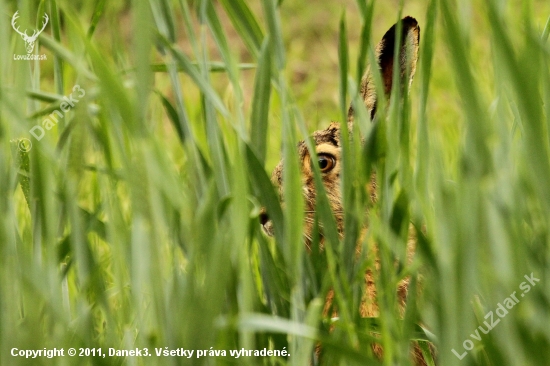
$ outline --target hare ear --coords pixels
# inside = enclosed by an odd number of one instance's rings
[[[399,54],[401,85],[404,85],[404,79],[409,72],[409,87],[414,76],[418,57],[418,53],[420,34],[420,28],[415,18],[408,16],[401,20],[401,45],[399,48]],[[391,91],[393,80],[393,68],[394,60],[397,24],[394,24],[386,33],[375,49],[379,68],[381,72],[385,95],[389,98]],[[368,68],[362,78],[360,92],[372,120],[375,116],[377,105],[377,99],[375,85],[372,74]],[[353,106],[350,105],[348,113],[348,121],[353,122]]]

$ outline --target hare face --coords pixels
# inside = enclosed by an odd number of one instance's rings
[[[343,236],[343,215],[340,182],[341,163],[340,124],[333,121],[328,128],[314,132],[312,137],[314,142],[318,161],[313,162],[306,145],[303,141],[298,144],[298,150],[301,166],[303,193],[305,205],[304,236],[305,244],[309,248],[312,241],[316,200],[316,192],[312,168],[312,164],[318,164],[329,202],[336,221],[339,234]],[[411,83],[415,72],[418,53],[420,30],[416,20],[411,17],[405,17],[401,22],[401,44],[398,57],[394,57],[397,24],[390,28],[376,47],[377,59],[383,82],[383,90],[386,96],[390,98],[393,82],[394,66],[394,60],[398,60],[401,82],[401,86],[406,82]],[[377,105],[377,97],[371,73],[368,69],[361,81],[360,91],[369,116],[374,119]],[[283,162],[281,161],[274,170],[271,179],[278,192],[281,200],[283,196],[282,191]],[[264,208],[259,215],[261,225],[266,233],[271,236],[274,232],[273,224]],[[352,129],[354,121],[354,108],[350,105],[348,115],[348,126]],[[371,188],[375,186],[375,182],[371,181]]]
[[[342,234],[343,230],[343,217],[341,201],[340,184],[340,172],[341,168],[340,155],[340,123],[332,122],[327,129],[314,132],[312,137],[316,147],[317,161],[313,161],[304,141],[298,143],[298,153],[300,158],[303,192],[305,209],[304,230],[305,245],[309,248],[312,240],[312,232],[314,225],[314,219],[316,200],[316,192],[312,164],[318,164],[329,202],[336,219],[339,232]],[[273,171],[271,179],[279,194],[281,201],[283,201],[282,186],[283,164],[282,160]],[[264,230],[268,235],[273,236],[273,223],[268,217],[265,209],[261,209],[260,220]]]

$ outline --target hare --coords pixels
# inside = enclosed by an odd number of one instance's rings
[[[341,158],[341,134],[340,123],[333,122],[325,129],[314,132],[312,137],[314,142],[323,183],[337,226],[340,235],[343,236],[343,213],[340,184]],[[401,20],[401,44],[399,48],[400,76],[403,85],[408,74],[410,86],[415,73],[418,56],[420,33],[420,27],[414,18],[407,16]],[[314,229],[314,217],[316,197],[316,192],[311,165],[311,157],[304,141],[298,143],[298,153],[300,159],[305,206],[304,237],[305,245],[309,250],[312,243],[312,233]],[[376,47],[376,54],[383,81],[384,91],[387,97],[391,95],[397,24],[394,24],[385,34]],[[368,69],[361,80],[360,92],[367,110],[372,121],[376,113],[377,107],[377,97],[372,74]],[[375,301],[376,291],[372,271],[368,270],[365,276],[367,298],[361,306],[360,312],[363,317],[373,317],[378,315],[378,309]],[[282,189],[283,161],[274,168],[271,179],[282,200]],[[274,232],[273,224],[266,210],[262,208],[259,216],[261,225],[266,234],[273,236]],[[399,303],[404,309],[407,293],[408,281],[404,280],[400,284],[398,290]],[[415,346],[413,358],[417,365],[426,365],[419,349]],[[369,187],[372,200],[376,200],[376,179],[374,174]],[[351,130],[354,120],[354,110],[351,104],[348,113],[348,124]],[[414,252],[414,240],[409,240],[408,249],[409,258]],[[382,358],[382,349],[377,345],[373,345],[373,351]],[[332,300],[332,293],[329,293],[325,310],[327,312]],[[323,240],[322,233],[319,233],[322,245]],[[378,268],[378,260],[374,266]]]

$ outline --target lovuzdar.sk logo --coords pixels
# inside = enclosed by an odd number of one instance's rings
[[[32,36],[27,34],[27,29],[23,32],[19,30],[20,26],[17,26],[16,22],[19,17],[18,11],[16,11],[12,18],[11,24],[13,28],[22,38],[25,43],[25,46],[27,53],[26,55],[18,55],[14,54],[14,60],[45,60],[47,55],[43,54],[42,55],[32,54],[34,49],[35,43],[38,37],[43,31],[48,23],[49,19],[48,15],[44,12],[42,27],[40,30],[33,30]]]

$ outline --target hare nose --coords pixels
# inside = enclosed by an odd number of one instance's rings
[[[259,218],[260,222],[263,227],[269,220],[269,217],[265,209],[263,209],[260,211]]]

